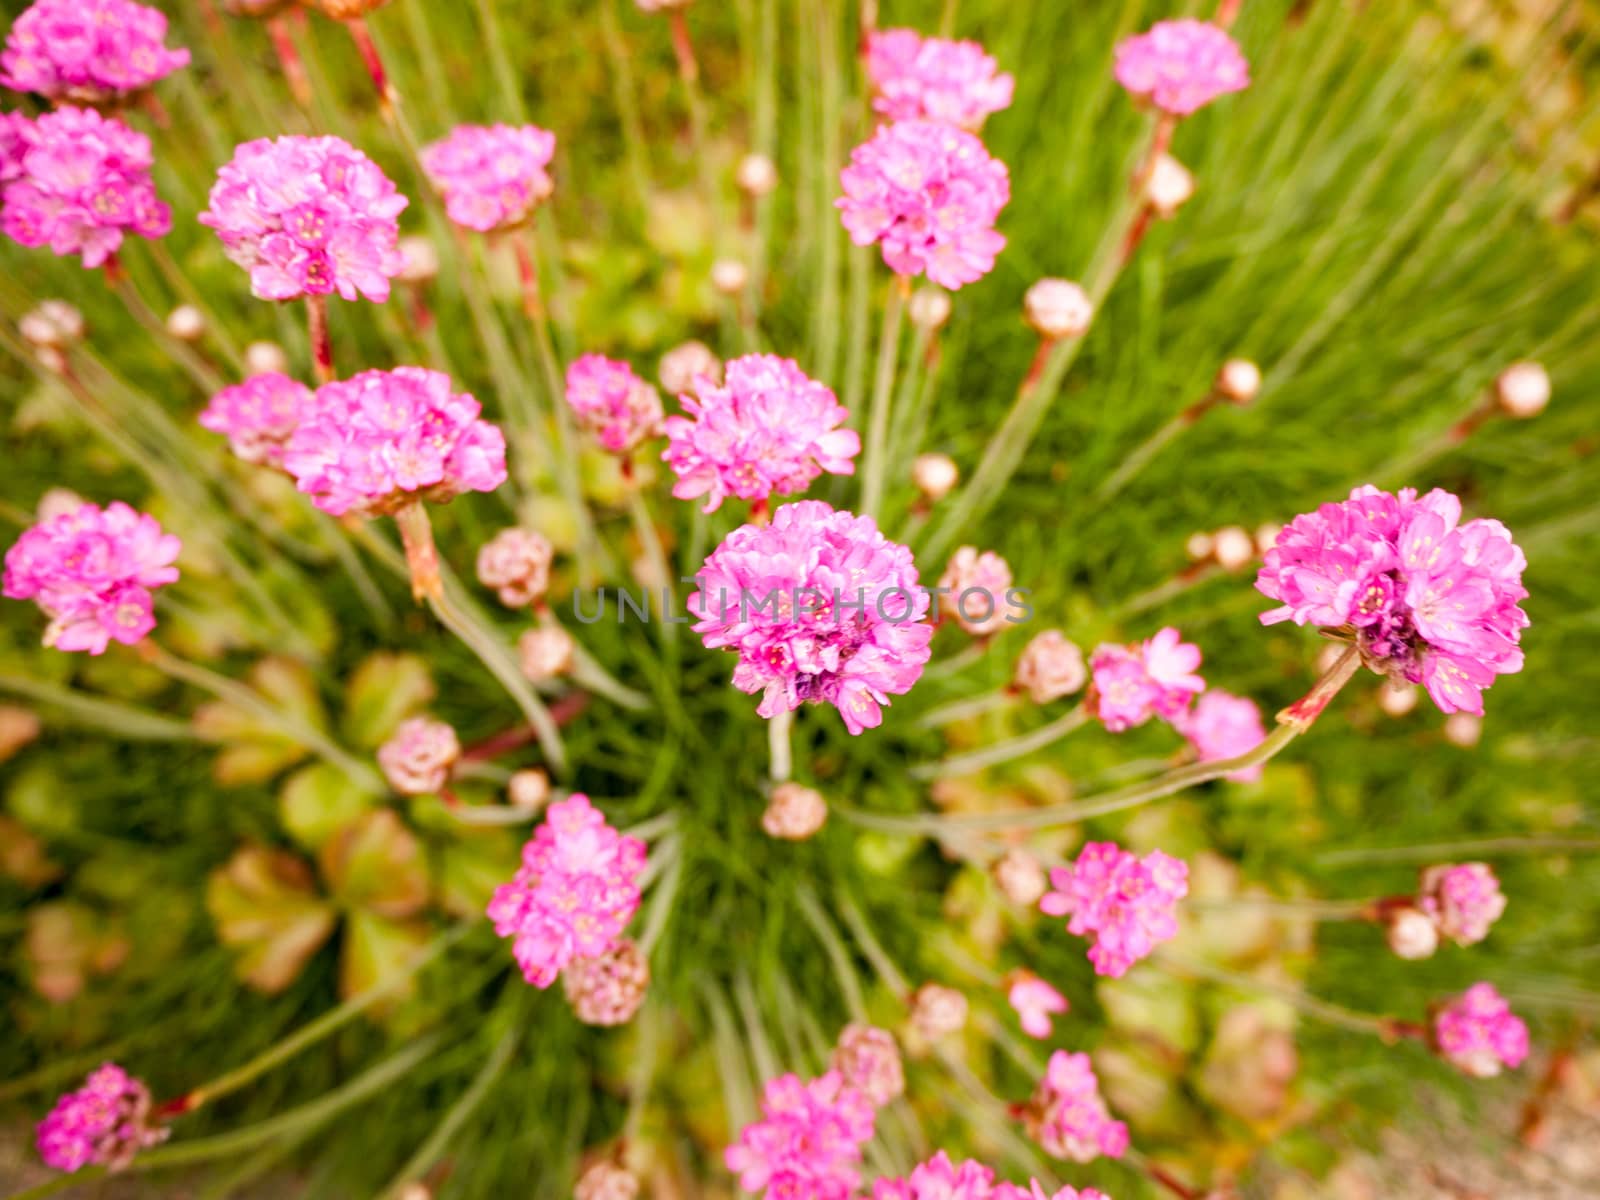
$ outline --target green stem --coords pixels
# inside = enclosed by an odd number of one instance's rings
[[[601,32],[611,73],[613,95],[623,136],[627,168],[642,220],[648,217],[652,192],[648,148],[639,111],[630,56],[622,37],[614,5],[628,0],[600,0],[598,6]]]
[[[975,751],[935,762],[913,766],[908,773],[913,779],[926,780],[974,774],[987,768],[1027,755],[1051,745],[1089,723],[1091,718],[1086,708],[1079,705],[1062,716],[1032,732],[1002,741]]]
[[[858,975],[849,950],[833,923],[822,908],[812,888],[805,884],[796,892],[796,899],[803,917],[812,928],[833,966],[833,976],[843,995],[852,1019],[862,1022],[868,1021],[868,1010]]]
[[[920,728],[933,728],[978,716],[1013,705],[1018,700],[1018,693],[1009,685],[990,692],[940,706],[919,717],[915,723]]]
[[[769,747],[769,778],[775,784],[787,782],[792,778],[792,753],[791,736],[794,719],[794,711],[785,709],[768,719],[767,728]]]
[[[1361,1032],[1375,1034],[1387,1040],[1393,1040],[1396,1022],[1391,1018],[1356,1012],[1313,997],[1297,989],[1228,970],[1163,949],[1157,952],[1154,962],[1174,973],[1191,975],[1223,985],[1257,992],[1278,998],[1299,1010],[1336,1026]]]
[[[863,461],[861,515],[878,518],[881,508],[886,468],[887,441],[905,302],[906,279],[898,276],[892,279],[883,317]]]
[[[60,710],[78,725],[114,734],[121,740],[140,741],[177,741],[198,740],[198,735],[187,722],[171,719],[143,709],[79,693],[75,690],[40,677],[0,673],[0,691],[23,696],[38,703]]]

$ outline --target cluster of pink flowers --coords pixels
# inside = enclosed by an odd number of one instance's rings
[[[44,644],[65,651],[85,651],[94,655],[103,653],[112,639],[128,645],[141,641],[155,626],[152,591],[179,578],[175,563],[182,545],[176,536],[165,533],[156,519],[117,501],[102,509],[89,503],[41,522],[27,530],[5,555],[4,596],[35,601],[51,619]]]
[[[459,125],[445,139],[427,146],[422,153],[422,166],[444,200],[448,217],[459,226],[482,232],[507,228],[523,222],[540,202],[550,195],[554,187],[546,169],[554,154],[556,139],[552,133],[531,125],[516,127],[500,124],[492,126]]]
[[[1098,1082],[1088,1055],[1057,1050],[1050,1056],[1044,1076],[1024,1112],[1024,1122],[1034,1140],[1051,1155],[1086,1163],[1102,1155],[1119,1159],[1128,1149],[1130,1138],[1125,1124],[1112,1118],[1099,1091]]]
[[[198,419],[202,427],[227,437],[232,452],[245,462],[282,467],[285,445],[302,419],[312,408],[314,395],[311,389],[282,373],[274,371],[258,374],[216,393]]]
[[[1493,871],[1486,863],[1432,865],[1421,873],[1418,908],[1432,919],[1440,934],[1463,946],[1483,941],[1493,924],[1504,912],[1507,902]]]
[[[1069,917],[1068,930],[1073,935],[1093,938],[1088,956],[1098,974],[1119,978],[1136,962],[1149,955],[1158,943],[1171,939],[1177,934],[1176,905],[1188,892],[1188,868],[1184,862],[1157,850],[1141,858],[1109,842],[1086,843],[1075,863],[1051,869],[1052,889],[1039,900],[1040,909],[1048,915]]]
[[[1440,1054],[1464,1073],[1481,1079],[1498,1075],[1503,1068],[1516,1069],[1529,1053],[1529,1036],[1525,1023],[1512,1013],[1508,1003],[1490,983],[1479,982],[1437,1012],[1434,1019],[1433,1040]]]
[[[518,527],[511,527],[500,531],[479,549],[476,561],[476,574],[481,584],[496,590],[500,602],[509,607],[518,608],[539,602],[548,591],[554,550],[549,540],[538,532]]]
[[[50,1113],[37,1125],[37,1146],[44,1163],[63,1172],[75,1172],[92,1163],[115,1171],[127,1165],[139,1150],[165,1140],[168,1131],[151,1124],[151,1095],[144,1084],[113,1063],[106,1063],[89,1074],[82,1088],[62,1095]]]
[[[1069,1004],[1066,998],[1050,984],[1031,972],[1023,970],[1014,973],[1007,985],[1007,1000],[1018,1016],[1022,1028],[1029,1036],[1040,1039],[1048,1038],[1053,1030],[1052,1017],[1068,1012]]]
[[[1327,628],[1350,629],[1367,665],[1377,672],[1425,686],[1440,710],[1483,715],[1482,691],[1500,674],[1520,672],[1524,659],[1518,643],[1529,618],[1517,603],[1528,595],[1520,580],[1527,561],[1501,522],[1481,519],[1460,524],[1460,499],[1438,488],[1419,499],[1414,488],[1391,494],[1366,485],[1355,489],[1348,500],[1295,518],[1266,553],[1255,587],[1282,605],[1262,615],[1264,625],[1288,620]]]
[[[1116,49],[1114,71],[1116,79],[1129,93],[1174,116],[1188,116],[1223,95],[1244,90],[1250,83],[1248,63],[1231,37],[1217,26],[1193,18],[1159,22],[1146,32],[1124,40]]]
[[[563,989],[578,1019],[587,1024],[602,1027],[616,1026],[630,1021],[643,1003],[650,980],[649,963],[644,953],[632,939],[618,938],[610,948],[598,956],[573,958],[562,973]]]
[[[118,121],[88,109],[65,106],[31,121],[12,119],[6,131],[11,153],[5,171],[2,224],[7,236],[27,247],[48,246],[56,255],[78,255],[86,268],[100,267],[116,252],[128,232],[155,239],[171,230],[171,211],[157,196],[150,174],[153,158],[149,138]]]
[[[497,427],[480,419],[481,405],[469,394],[452,392],[449,378],[438,371],[402,366],[391,371],[372,370],[321,387],[284,449],[283,466],[319,508],[334,515],[356,512],[369,515],[387,514],[416,499],[443,502],[465,491],[494,491],[506,478],[504,437]]]
[[[640,904],[639,875],[646,862],[646,843],[612,828],[584,794],[578,793],[550,806],[546,818],[522,852],[522,864],[511,881],[497,888],[487,910],[499,936],[513,938],[512,953],[530,985],[548,988],[572,960],[598,958],[613,947]]]
[[[663,410],[659,394],[652,385],[636,376],[629,364],[596,354],[586,354],[573,361],[566,374],[566,401],[583,425],[592,431],[603,448],[610,453],[625,454],[661,429]]]
[[[336,292],[348,301],[360,295],[379,303],[389,298],[390,280],[404,269],[404,257],[398,247],[398,215],[409,201],[367,156],[336,137],[285,136],[248,142],[237,147],[231,162],[221,168],[199,222],[217,231],[230,258],[250,272],[252,293],[260,299],[281,300]]]
[[[1027,1188],[1005,1181],[996,1181],[992,1169],[972,1159],[955,1162],[942,1150],[914,1168],[908,1176],[878,1179],[874,1184],[873,1200],[1109,1200],[1104,1194],[1092,1188],[1076,1189],[1069,1186],[1050,1194],[1035,1178]]]
[[[0,84],[17,91],[38,93],[48,97],[100,104],[143,89],[190,62],[189,51],[165,47],[169,21],[159,10],[128,0],[37,0],[15,20],[0,56]]]
[[[892,120],[931,120],[976,132],[988,116],[1011,106],[1015,81],[1010,74],[998,72],[995,60],[978,43],[923,36],[910,28],[874,31],[867,40],[866,71],[874,92],[874,110]]]
[[[1265,740],[1266,735],[1259,706],[1250,699],[1233,695],[1219,688],[1203,692],[1189,712],[1182,713],[1172,721],[1174,727],[1188,740],[1199,762],[1224,761],[1252,751]],[[1253,782],[1261,777],[1265,766],[1259,764],[1228,774],[1225,778],[1235,782]]]
[[[747,1192],[762,1193],[771,1200],[848,1200],[858,1187],[862,1147],[874,1134],[875,1108],[863,1094],[845,1084],[838,1071],[830,1071],[809,1083],[790,1073],[766,1082],[762,1104],[763,1118],[743,1128],[737,1142],[726,1149],[725,1162]]]
[[[746,693],[764,692],[758,712],[768,718],[809,701],[835,704],[852,735],[882,723],[881,705],[914,686],[930,656],[931,627],[923,621],[929,605],[909,549],[886,539],[871,518],[835,510],[821,501],[803,501],[778,508],[770,525],[746,525],[731,533],[708,558],[696,578],[700,588],[687,601],[707,648],[735,648],[739,656],[732,683]]]
[[[1144,724],[1154,715],[1172,721],[1185,714],[1193,698],[1205,689],[1204,679],[1194,673],[1201,663],[1201,653],[1196,645],[1183,642],[1177,628],[1166,627],[1141,645],[1104,644],[1096,648],[1089,659],[1093,682],[1086,704],[1110,732],[1119,732]]]
[[[905,1088],[904,1072],[899,1047],[892,1035],[884,1029],[860,1023],[853,1023],[842,1029],[831,1060],[831,1068],[841,1076],[845,1085],[862,1093],[874,1107],[881,1107],[902,1094]]]
[[[1010,198],[1010,177],[1004,164],[990,156],[977,136],[949,126],[921,120],[899,122],[880,128],[870,140],[856,148],[841,176],[844,194],[836,203],[853,243],[864,246],[880,243],[885,264],[902,276],[926,275],[928,281],[953,290],[986,276],[1007,240],[995,228],[996,219]]]
[[[793,360],[756,353],[728,362],[721,386],[705,375],[696,379],[696,395],[679,398],[687,416],[669,416],[661,427],[670,441],[662,456],[678,477],[672,494],[681,500],[706,496],[705,512],[715,511],[728,496],[754,501],[803,491],[822,473],[852,475],[861,440],[856,432],[841,427],[850,415],[828,387],[808,377]]]
[[[436,794],[447,785],[451,771],[461,754],[461,746],[454,728],[447,723],[419,715],[403,721],[389,740],[379,747],[377,759],[385,778],[398,794],[413,796]]]

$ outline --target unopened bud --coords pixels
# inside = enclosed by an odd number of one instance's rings
[[[398,277],[404,282],[415,284],[427,283],[438,276],[440,264],[437,248],[430,238],[412,235],[399,240],[398,247],[404,262]]]
[[[515,771],[508,782],[507,795],[512,806],[529,811],[537,811],[545,805],[549,798],[551,789],[549,777],[544,770],[536,768]]]
[[[1197,563],[1209,561],[1212,557],[1215,549],[1215,539],[1213,534],[1203,531],[1197,531],[1189,536],[1185,542],[1185,553],[1190,560]]]
[[[278,373],[287,374],[289,370],[288,358],[282,347],[273,342],[259,341],[250,344],[246,347],[244,356],[247,367],[251,374]]]
[[[1037,634],[1024,648],[1015,665],[1013,681],[1016,688],[1026,691],[1035,704],[1045,704],[1077,692],[1087,682],[1088,672],[1081,650],[1060,631],[1052,629]]]
[[[403,1185],[396,1194],[396,1200],[433,1200],[433,1193],[424,1183],[417,1181],[412,1181]]]
[[[923,498],[930,503],[937,502],[948,494],[959,482],[959,470],[953,459],[941,453],[926,453],[917,456],[912,465],[912,482]]]
[[[854,1021],[842,1030],[829,1066],[841,1076],[846,1086],[856,1089],[876,1107],[881,1107],[904,1093],[905,1087],[904,1073],[899,1047],[893,1036],[886,1030]]]
[[[1085,290],[1076,283],[1056,278],[1046,278],[1038,281],[1029,288],[1024,298],[1025,317],[1029,325],[1045,339],[1052,340],[1082,336],[1089,329],[1093,316],[1093,306]]]
[[[1195,189],[1194,177],[1180,162],[1170,155],[1162,154],[1157,159],[1151,171],[1146,191],[1147,199],[1154,210],[1161,218],[1171,218],[1192,196]]]
[[[1482,722],[1480,717],[1467,713],[1460,712],[1449,715],[1444,725],[1444,736],[1451,744],[1464,749],[1470,749],[1476,746],[1481,738]]]
[[[744,157],[737,166],[736,181],[739,188],[756,199],[768,195],[776,189],[779,181],[776,167],[772,160],[764,155],[752,153]]]
[[[1220,567],[1229,572],[1241,570],[1254,560],[1256,552],[1254,538],[1240,526],[1228,526],[1217,530],[1214,536],[1213,556]]]
[[[309,0],[310,4],[328,16],[337,20],[355,20],[388,4],[391,0]]]
[[[1033,855],[1021,848],[1013,847],[994,863],[992,870],[993,877],[1002,894],[1012,903],[1023,909],[1032,909],[1046,891],[1047,881],[1043,867]]]
[[[1277,539],[1282,532],[1283,526],[1275,523],[1264,523],[1257,528],[1254,535],[1258,552],[1263,556],[1276,545]]]
[[[1419,690],[1415,685],[1407,683],[1396,683],[1391,681],[1384,684],[1379,691],[1379,706],[1386,715],[1395,718],[1403,717],[1415,709],[1419,701]]]
[[[436,794],[446,787],[451,771],[461,755],[461,747],[456,733],[449,724],[420,715],[402,722],[393,736],[377,750],[378,765],[392,788],[401,795],[416,796]]]
[[[668,351],[660,360],[658,373],[663,389],[674,396],[694,392],[694,380],[703,375],[715,382],[720,381],[722,374],[722,364],[708,346],[698,341],[688,341]]]
[[[64,349],[82,340],[85,330],[85,324],[81,311],[62,300],[44,300],[19,320],[18,329],[21,336],[35,348]]]
[[[961,992],[935,983],[925,983],[917,989],[911,998],[911,1024],[914,1030],[924,1038],[931,1041],[960,1031],[965,1025],[968,1014],[968,1001]]]
[[[711,269],[711,281],[716,290],[724,295],[735,296],[742,292],[748,283],[748,270],[742,262],[732,259],[723,259],[714,263]]]
[[[908,303],[908,316],[914,326],[930,333],[942,327],[949,319],[952,308],[952,302],[949,294],[941,289],[929,286],[920,288],[912,294]]]
[[[1428,958],[1437,950],[1439,939],[1438,930],[1432,918],[1414,906],[1406,905],[1388,912],[1385,919],[1387,941],[1392,951],[1402,959],[1414,960]]]
[[[1224,362],[1218,372],[1214,385],[1217,393],[1231,403],[1242,406],[1251,403],[1259,392],[1262,380],[1260,369],[1254,362],[1244,359],[1231,359]]]
[[[1528,360],[1513,364],[1502,371],[1495,381],[1496,398],[1503,412],[1510,417],[1524,419],[1534,417],[1547,406],[1551,396],[1551,384],[1547,371],[1539,364]]]
[[[527,678],[534,682],[542,682],[566,673],[572,666],[575,644],[570,634],[560,627],[552,625],[530,629],[521,636],[518,646],[521,669]]]
[[[77,493],[64,487],[52,487],[44,492],[37,503],[37,516],[40,521],[48,521],[62,515],[75,512],[86,503],[85,499]]]
[[[639,1181],[633,1174],[617,1164],[607,1161],[600,1161],[589,1167],[580,1178],[574,1191],[574,1200],[635,1200],[639,1193],[640,1187]]]
[[[166,329],[173,337],[186,342],[198,341],[206,333],[206,322],[204,316],[199,309],[191,305],[180,305],[172,310],[166,321]]]
[[[793,782],[784,782],[774,788],[769,804],[762,817],[762,828],[770,837],[796,841],[809,839],[821,829],[828,815],[827,805],[821,794],[815,790]]]

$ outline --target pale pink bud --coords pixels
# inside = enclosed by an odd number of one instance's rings
[[[762,817],[762,828],[770,837],[796,841],[809,839],[821,829],[828,815],[827,805],[821,794],[815,790],[792,781],[778,784],[774,789],[769,804]]]
[[[960,627],[973,636],[988,636],[998,632],[1006,622],[1008,593],[1013,581],[1009,566],[1003,558],[991,551],[980,552],[973,546],[962,546],[952,557],[938,583],[949,603],[949,612]]]
[[[454,729],[448,724],[426,717],[415,717],[402,722],[391,739],[383,744],[377,752],[377,761],[385,777],[397,793],[414,796],[434,794],[446,786],[451,770],[460,756],[461,747]]]
[[[410,1181],[403,1185],[396,1194],[396,1200],[434,1200],[434,1193],[427,1185],[419,1181]]]
[[[905,1087],[903,1067],[898,1044],[887,1030],[860,1023],[851,1023],[842,1030],[831,1060],[831,1069],[838,1072],[846,1086],[855,1088],[876,1107],[880,1107],[904,1093]]]
[[[1547,406],[1551,396],[1551,384],[1547,371],[1539,364],[1528,360],[1513,364],[1502,371],[1495,381],[1496,398],[1503,412],[1510,417],[1524,419],[1534,417]]]
[[[711,270],[711,280],[714,288],[723,295],[734,296],[742,292],[748,283],[748,269],[742,262],[732,259],[722,259],[713,264]]]
[[[551,789],[549,777],[543,769],[529,768],[514,772],[508,782],[508,798],[513,807],[531,811],[541,809],[548,801]]]
[[[1189,536],[1185,542],[1185,553],[1192,562],[1204,562],[1211,559],[1215,550],[1215,538],[1210,532],[1198,531]]]
[[[75,512],[87,502],[83,497],[70,489],[62,487],[53,487],[44,492],[37,505],[37,516],[40,521],[49,521],[65,514]]]
[[[916,1032],[926,1039],[935,1040],[960,1031],[965,1025],[968,1014],[968,1001],[961,992],[935,983],[925,983],[917,989],[911,998],[911,1023]]]
[[[191,305],[180,305],[172,310],[167,317],[166,324],[167,331],[174,337],[184,342],[194,342],[200,340],[206,332],[206,322],[204,316],[199,309]]]
[[[570,634],[560,627],[552,625],[527,630],[518,641],[521,670],[532,682],[540,682],[554,678],[570,670],[574,656],[575,644]]]
[[[1231,359],[1224,362],[1218,372],[1214,384],[1217,394],[1235,405],[1247,405],[1253,401],[1259,392],[1262,381],[1260,369],[1254,362],[1243,359]]]
[[[913,293],[908,303],[908,316],[913,325],[930,333],[942,327],[949,319],[953,307],[949,293],[937,287],[926,286],[918,289]]]
[[[1391,950],[1400,958],[1410,960],[1424,959],[1433,955],[1437,948],[1439,939],[1438,930],[1433,920],[1425,913],[1414,907],[1408,905],[1393,910],[1385,916],[1386,936]]]
[[[289,374],[289,361],[282,347],[275,343],[264,341],[250,343],[246,348],[244,354],[247,369],[251,375],[272,373]]]
[[[578,1181],[574,1194],[574,1200],[635,1200],[641,1188],[638,1179],[623,1167],[608,1161],[600,1161],[589,1167]]]
[[[1043,867],[1033,855],[1019,847],[1012,847],[995,862],[992,869],[993,877],[1002,894],[1012,903],[1022,908],[1031,910],[1047,890],[1047,881]]]
[[[1231,572],[1241,570],[1255,559],[1255,543],[1250,534],[1240,526],[1227,526],[1215,532],[1213,554],[1217,562],[1223,569]]]
[[[1416,708],[1420,697],[1420,688],[1413,684],[1390,681],[1379,688],[1379,705],[1386,715],[1396,718],[1403,717]]]
[[[644,954],[631,939],[621,938],[606,952],[593,958],[575,958],[562,971],[563,988],[575,1014],[583,1023],[595,1026],[613,1026],[626,1023],[634,1016],[643,1002],[650,980],[649,964]]]
[[[548,590],[553,548],[548,539],[538,532],[513,526],[499,532],[480,548],[476,562],[477,577],[484,586],[495,589],[501,602],[511,608],[525,607],[540,600]]]
[[[1468,749],[1475,747],[1481,739],[1482,719],[1474,714],[1459,712],[1450,715],[1445,722],[1443,730],[1446,740],[1457,747]]]
[[[959,482],[959,470],[954,460],[947,455],[939,453],[926,453],[917,456],[912,465],[912,478],[914,485],[923,498],[930,503],[937,502],[949,493]]]
[[[1036,635],[1024,648],[1015,665],[1014,682],[1016,687],[1027,691],[1035,704],[1044,704],[1077,692],[1087,682],[1087,670],[1081,650],[1058,630],[1051,629]]]
[[[380,8],[389,3],[391,0],[309,0],[311,5],[335,20],[354,20]]]
[[[1191,173],[1176,159],[1168,154],[1162,154],[1157,159],[1151,171],[1146,188],[1147,199],[1154,210],[1161,218],[1171,218],[1192,196],[1195,189],[1195,182]]]
[[[669,350],[660,360],[658,374],[662,386],[669,394],[680,395],[694,391],[695,378],[704,376],[716,383],[722,380],[722,364],[710,348],[701,342],[691,340]]]
[[[45,300],[23,316],[18,323],[18,331],[29,344],[37,348],[65,349],[82,340],[86,325],[80,310],[63,300]]]
[[[1324,674],[1331,670],[1343,655],[1347,647],[1338,643],[1331,642],[1324,645],[1318,654],[1316,662],[1316,670],[1319,675]]]
[[[745,156],[737,166],[736,181],[739,188],[751,196],[758,198],[766,196],[775,190],[778,185],[779,179],[776,167],[770,158],[764,155],[753,153]]]
[[[1094,313],[1093,306],[1086,292],[1078,284],[1058,278],[1044,278],[1032,285],[1023,298],[1027,323],[1044,338],[1050,340],[1082,336],[1089,329]]]
[[[437,277],[440,269],[440,262],[437,249],[432,240],[422,236],[413,235],[399,239],[398,248],[403,260],[403,265],[397,277],[404,282],[415,284],[426,283]]]
[[[1254,535],[1258,552],[1263,555],[1273,547],[1282,531],[1283,525],[1269,522],[1259,526]]]

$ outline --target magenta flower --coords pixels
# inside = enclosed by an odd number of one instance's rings
[[[0,112],[0,186],[22,176],[23,172],[23,157],[27,149],[27,132],[33,123],[26,113],[18,111]]]
[[[252,293],[260,299],[285,300],[336,292],[348,301],[360,296],[380,303],[388,298],[391,280],[404,269],[404,257],[398,247],[398,215],[409,202],[370,158],[336,137],[285,136],[248,142],[236,147],[232,161],[221,168],[199,222],[217,231],[230,258],[250,272]]]
[[[78,255],[86,268],[100,267],[118,250],[127,232],[154,239],[164,236],[171,228],[171,210],[158,198],[149,174],[153,161],[150,139],[119,121],[89,109],[64,106],[31,122],[12,122],[6,130],[13,155],[6,167],[1,223],[7,236],[27,247],[47,246],[59,256]]]
[[[168,19],[159,10],[127,0],[37,0],[15,20],[0,56],[0,84],[17,91],[38,93],[51,99],[106,104],[144,89],[191,60],[187,49],[167,49]]]
[[[855,431],[841,428],[850,415],[828,387],[806,376],[794,361],[771,355],[748,355],[728,362],[723,385],[704,375],[695,379],[695,397],[679,397],[686,416],[668,416],[661,427],[670,441],[662,456],[678,477],[672,494],[679,499],[707,498],[704,512],[715,511],[728,496],[754,501],[803,491],[822,473],[852,475],[861,440]]]
[[[445,202],[447,215],[456,224],[482,233],[519,225],[554,189],[547,171],[557,143],[554,134],[532,125],[517,127],[498,124],[493,126],[459,125],[446,138],[423,148],[421,165]]]
[[[874,91],[874,110],[892,121],[929,120],[976,132],[988,116],[1011,106],[1014,90],[1014,77],[998,71],[996,61],[976,42],[923,37],[913,29],[878,30],[869,35],[866,50],[866,73]]]
[[[65,651],[84,651],[96,656],[103,653],[112,639],[126,645],[139,642],[154,628],[153,591],[179,578],[174,564],[182,545],[177,537],[164,532],[156,519],[115,501],[104,509],[89,503],[28,528],[6,554],[3,594],[11,599],[34,600],[51,619],[43,644]]]
[[[513,938],[512,952],[528,983],[540,988],[548,987],[574,959],[597,959],[615,947],[640,902],[638,877],[646,862],[646,843],[613,829],[583,793],[573,793],[568,799],[552,804],[534,837],[523,846],[522,864],[511,881],[498,887],[486,910],[500,936]]]
[[[1164,112],[1178,117],[1190,115],[1220,96],[1242,90],[1250,84],[1248,63],[1231,37],[1217,26],[1193,18],[1158,22],[1148,32],[1125,39],[1116,49],[1114,72],[1119,83],[1133,96],[1149,101]]]
[[[1433,1041],[1440,1054],[1467,1075],[1483,1078],[1499,1075],[1503,1067],[1514,1069],[1527,1057],[1529,1050],[1528,1030],[1523,1021],[1512,1013],[1507,1002],[1490,983],[1479,982],[1438,1011],[1434,1019]]]
[[[1007,1182],[998,1183],[993,1194],[994,1200],[1111,1200],[1106,1194],[1094,1188],[1074,1188],[1066,1185],[1052,1194],[1036,1179],[1032,1179],[1028,1188]]]
[[[1046,1074],[1024,1111],[1024,1122],[1031,1136],[1048,1154],[1079,1162],[1088,1162],[1102,1155],[1119,1159],[1129,1148],[1127,1125],[1112,1118],[1099,1092],[1098,1081],[1088,1055],[1057,1050],[1049,1057]]]
[[[731,533],[709,557],[696,577],[699,589],[689,597],[688,608],[707,648],[734,648],[739,656],[732,683],[747,694],[764,693],[758,712],[768,718],[810,702],[835,704],[852,735],[881,724],[881,706],[914,686],[930,656],[931,627],[923,622],[930,600],[920,587],[910,550],[885,538],[871,518],[835,510],[821,501],[803,501],[779,507],[770,525],[746,525]]]
[[[594,433],[603,448],[610,453],[626,454],[643,441],[660,431],[664,412],[659,394],[653,386],[636,376],[629,364],[596,354],[585,354],[569,365],[566,376],[566,401],[583,425]]]
[[[1418,900],[1420,910],[1432,918],[1440,933],[1464,947],[1484,940],[1492,925],[1504,912],[1507,902],[1492,868],[1483,863],[1430,866],[1422,872]]]
[[[1180,714],[1172,723],[1193,747],[1197,760],[1201,762],[1221,761],[1233,758],[1253,750],[1265,740],[1266,734],[1259,708],[1254,701],[1216,689],[1204,692],[1189,712]],[[1237,782],[1250,782],[1260,778],[1264,768],[1260,764],[1228,774],[1225,778]]]
[[[1527,561],[1501,522],[1481,519],[1460,524],[1460,499],[1437,488],[1419,500],[1413,488],[1390,494],[1369,486],[1354,489],[1349,500],[1295,518],[1265,554],[1255,587],[1282,605],[1261,616],[1264,625],[1286,620],[1348,631],[1371,670],[1424,686],[1442,711],[1483,715],[1482,691],[1499,675],[1520,672],[1524,659],[1518,643],[1529,618],[1517,603],[1528,595],[1520,580]]]
[[[942,1149],[928,1160],[914,1167],[909,1176],[901,1178],[881,1178],[874,1183],[873,1200],[990,1200],[995,1188],[993,1169],[969,1158],[956,1165]]]
[[[106,1063],[89,1074],[82,1088],[62,1095],[48,1116],[38,1124],[36,1138],[40,1157],[51,1167],[71,1174],[92,1163],[115,1171],[127,1166],[139,1150],[164,1141],[168,1131],[151,1123],[151,1096],[146,1086],[114,1063]]]
[[[1110,732],[1121,732],[1144,723],[1154,715],[1173,722],[1182,718],[1194,696],[1205,690],[1204,680],[1195,673],[1202,658],[1197,646],[1182,642],[1178,629],[1167,626],[1141,645],[1102,644],[1091,655],[1092,686],[1086,704]]]
[[[313,406],[313,393],[308,387],[279,372],[267,372],[252,376],[241,383],[218,391],[197,419],[202,427],[227,437],[233,454],[245,462],[281,467],[286,444],[302,418]]]
[[[743,1128],[737,1142],[725,1149],[725,1162],[745,1191],[763,1194],[771,1200],[848,1200],[858,1187],[862,1145],[874,1135],[875,1109],[863,1094],[845,1085],[838,1072],[830,1071],[808,1083],[791,1073],[766,1082],[762,1104],[763,1118]]]
[[[505,443],[499,428],[480,419],[481,405],[470,395],[452,392],[448,376],[419,367],[400,367],[390,371],[371,370],[318,388],[313,405],[287,442],[282,464],[318,507],[335,516],[353,512],[369,515],[390,513],[418,498],[442,503],[465,491],[492,491],[506,480]]]
[[[845,195],[835,202],[853,242],[861,247],[880,242],[885,263],[900,276],[926,275],[929,281],[954,290],[986,276],[1007,240],[993,226],[1011,195],[1006,165],[990,157],[979,138],[967,132],[928,121],[906,121],[880,127],[871,140],[855,148],[841,178]]]
[[[1088,955],[1098,974],[1119,978],[1135,962],[1149,955],[1158,943],[1172,939],[1177,934],[1176,905],[1188,892],[1188,869],[1186,863],[1157,850],[1141,859],[1110,842],[1086,843],[1075,863],[1050,870],[1052,889],[1040,899],[1040,910],[1051,916],[1069,916],[1068,932],[1093,939]]]
[[[1052,1017],[1069,1011],[1069,1003],[1059,991],[1032,972],[1020,969],[1011,976],[1007,989],[1007,1001],[1018,1015],[1022,1029],[1030,1036],[1039,1039],[1049,1038],[1053,1031]]]

